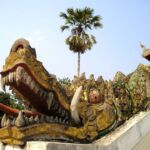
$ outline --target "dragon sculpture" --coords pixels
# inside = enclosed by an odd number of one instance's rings
[[[136,70],[130,74],[126,76],[122,72],[117,72],[113,81],[104,81],[101,75],[96,81],[93,74],[87,80],[84,73],[79,77],[74,77],[74,80],[68,84],[61,84],[53,74],[49,74],[43,66],[41,62],[37,60],[35,49],[31,47],[28,41],[24,39],[17,39],[12,47],[1,72],[1,83],[4,90],[5,90],[5,86],[9,86],[13,92],[27,102],[33,109],[19,111],[19,110],[10,108],[10,107],[0,103],[0,110],[4,112],[3,116],[0,120],[1,124],[0,129],[0,139],[3,143],[17,145],[24,145],[26,141],[37,140],[56,141],[82,143],[88,143],[100,138],[107,133],[111,131],[135,114],[140,111],[150,109],[150,65],[144,65],[140,64]]]

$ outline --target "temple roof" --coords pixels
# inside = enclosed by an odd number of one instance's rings
[[[143,44],[140,44],[140,45],[143,50],[142,56],[148,60],[150,61],[150,48],[146,48]]]
[[[147,50],[143,52],[142,56],[145,58],[150,61],[150,49],[147,49]]]

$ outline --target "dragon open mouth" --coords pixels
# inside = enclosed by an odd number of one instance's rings
[[[4,88],[6,84],[7,85],[10,86],[14,91],[22,97],[27,100],[34,106],[35,110],[40,112],[43,114],[48,115],[47,117],[47,121],[51,122],[60,123],[64,124],[64,123],[68,124],[69,117],[67,112],[60,106],[55,94],[53,91],[49,91],[45,89],[38,83],[25,64],[18,64],[18,65],[9,70],[5,72],[2,72],[2,83]]]
[[[32,106],[32,112],[24,109],[22,113],[17,110],[12,109],[7,106],[2,106],[4,111],[9,110],[10,111],[6,111],[7,115],[4,115],[1,121],[1,126],[4,127],[13,126],[22,127],[31,125],[39,123],[54,123],[62,125],[67,125],[67,126],[71,124],[69,110],[69,106],[63,99],[58,98],[62,95],[57,94],[57,89],[53,88],[55,86],[49,85],[55,80],[55,84],[57,84],[55,77],[49,74],[43,66],[41,62],[36,59],[36,54],[35,49],[31,48],[28,41],[24,39],[20,39],[15,42],[12,47],[9,55],[6,60],[6,64],[5,64],[1,73],[1,83],[4,90],[5,86],[9,86],[11,90],[20,97],[26,101],[28,101],[29,105]]]

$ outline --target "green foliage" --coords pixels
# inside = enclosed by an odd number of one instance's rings
[[[102,24],[100,22],[102,18],[98,15],[94,16],[94,14],[93,16],[94,10],[88,7],[83,8],[85,9],[78,9],[68,8],[66,13],[62,12],[60,13],[60,17],[64,19],[65,21],[64,25],[61,26],[61,30],[63,31],[67,29],[69,29],[71,30],[71,34],[66,40],[66,44],[69,45],[69,49],[74,52],[78,52],[83,53],[88,49],[90,50],[92,47],[96,42],[95,36],[87,34],[86,32],[89,28],[90,31],[92,28],[101,28],[102,26]]]
[[[2,103],[8,105],[10,104],[9,100],[10,98],[10,94],[2,92],[0,92],[0,103]]]
[[[0,92],[0,103],[4,104],[13,108],[21,110],[24,109],[24,105],[21,100],[19,100],[15,97],[14,96],[9,94],[9,93]],[[2,110],[1,112],[0,110],[0,116],[4,115],[3,114]]]
[[[10,94],[2,92],[0,92],[0,103],[2,103],[9,106],[10,104]],[[4,115],[3,114],[2,110],[1,112],[0,110],[0,116]]]
[[[0,103],[2,103],[9,106],[10,104],[10,94],[2,92],[0,92]],[[1,112],[0,110],[0,117],[3,113],[2,110]]]
[[[58,81],[59,83],[65,85],[71,85],[71,80],[67,77],[65,77],[61,79],[59,77]]]
[[[21,110],[25,109],[25,105],[24,105],[22,100],[21,100],[16,97],[15,98],[13,94],[11,97],[10,103],[10,107]]]
[[[66,44],[69,45],[69,49],[74,52],[77,52],[84,53],[86,49],[87,51],[87,49],[90,50],[92,48],[93,44],[96,44],[96,40],[94,36],[86,34],[85,32],[82,32],[81,36],[77,35],[76,36],[72,36],[72,35],[67,38],[66,40]]]

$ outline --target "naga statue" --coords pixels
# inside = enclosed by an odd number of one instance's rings
[[[15,145],[24,145],[28,141],[37,141],[41,140],[46,141],[56,141],[80,143],[89,143],[100,138],[116,128],[135,114],[140,111],[146,110],[150,110],[150,65],[144,65],[140,64],[135,71],[128,75],[127,76],[120,72],[117,73],[112,81],[106,81],[100,75],[96,80],[93,74],[87,79],[84,73],[79,77],[75,76],[73,81],[68,84],[61,84],[57,79],[55,75],[51,74],[46,70],[41,62],[37,58],[35,49],[31,47],[28,41],[24,39],[18,39],[13,45],[8,56],[1,72],[1,83],[4,90],[5,90],[5,86],[9,86],[13,92],[20,97],[32,107],[30,110],[22,110],[20,111],[0,103],[0,110],[4,112],[3,116],[0,120],[1,123],[0,128],[0,139],[3,143]]]

